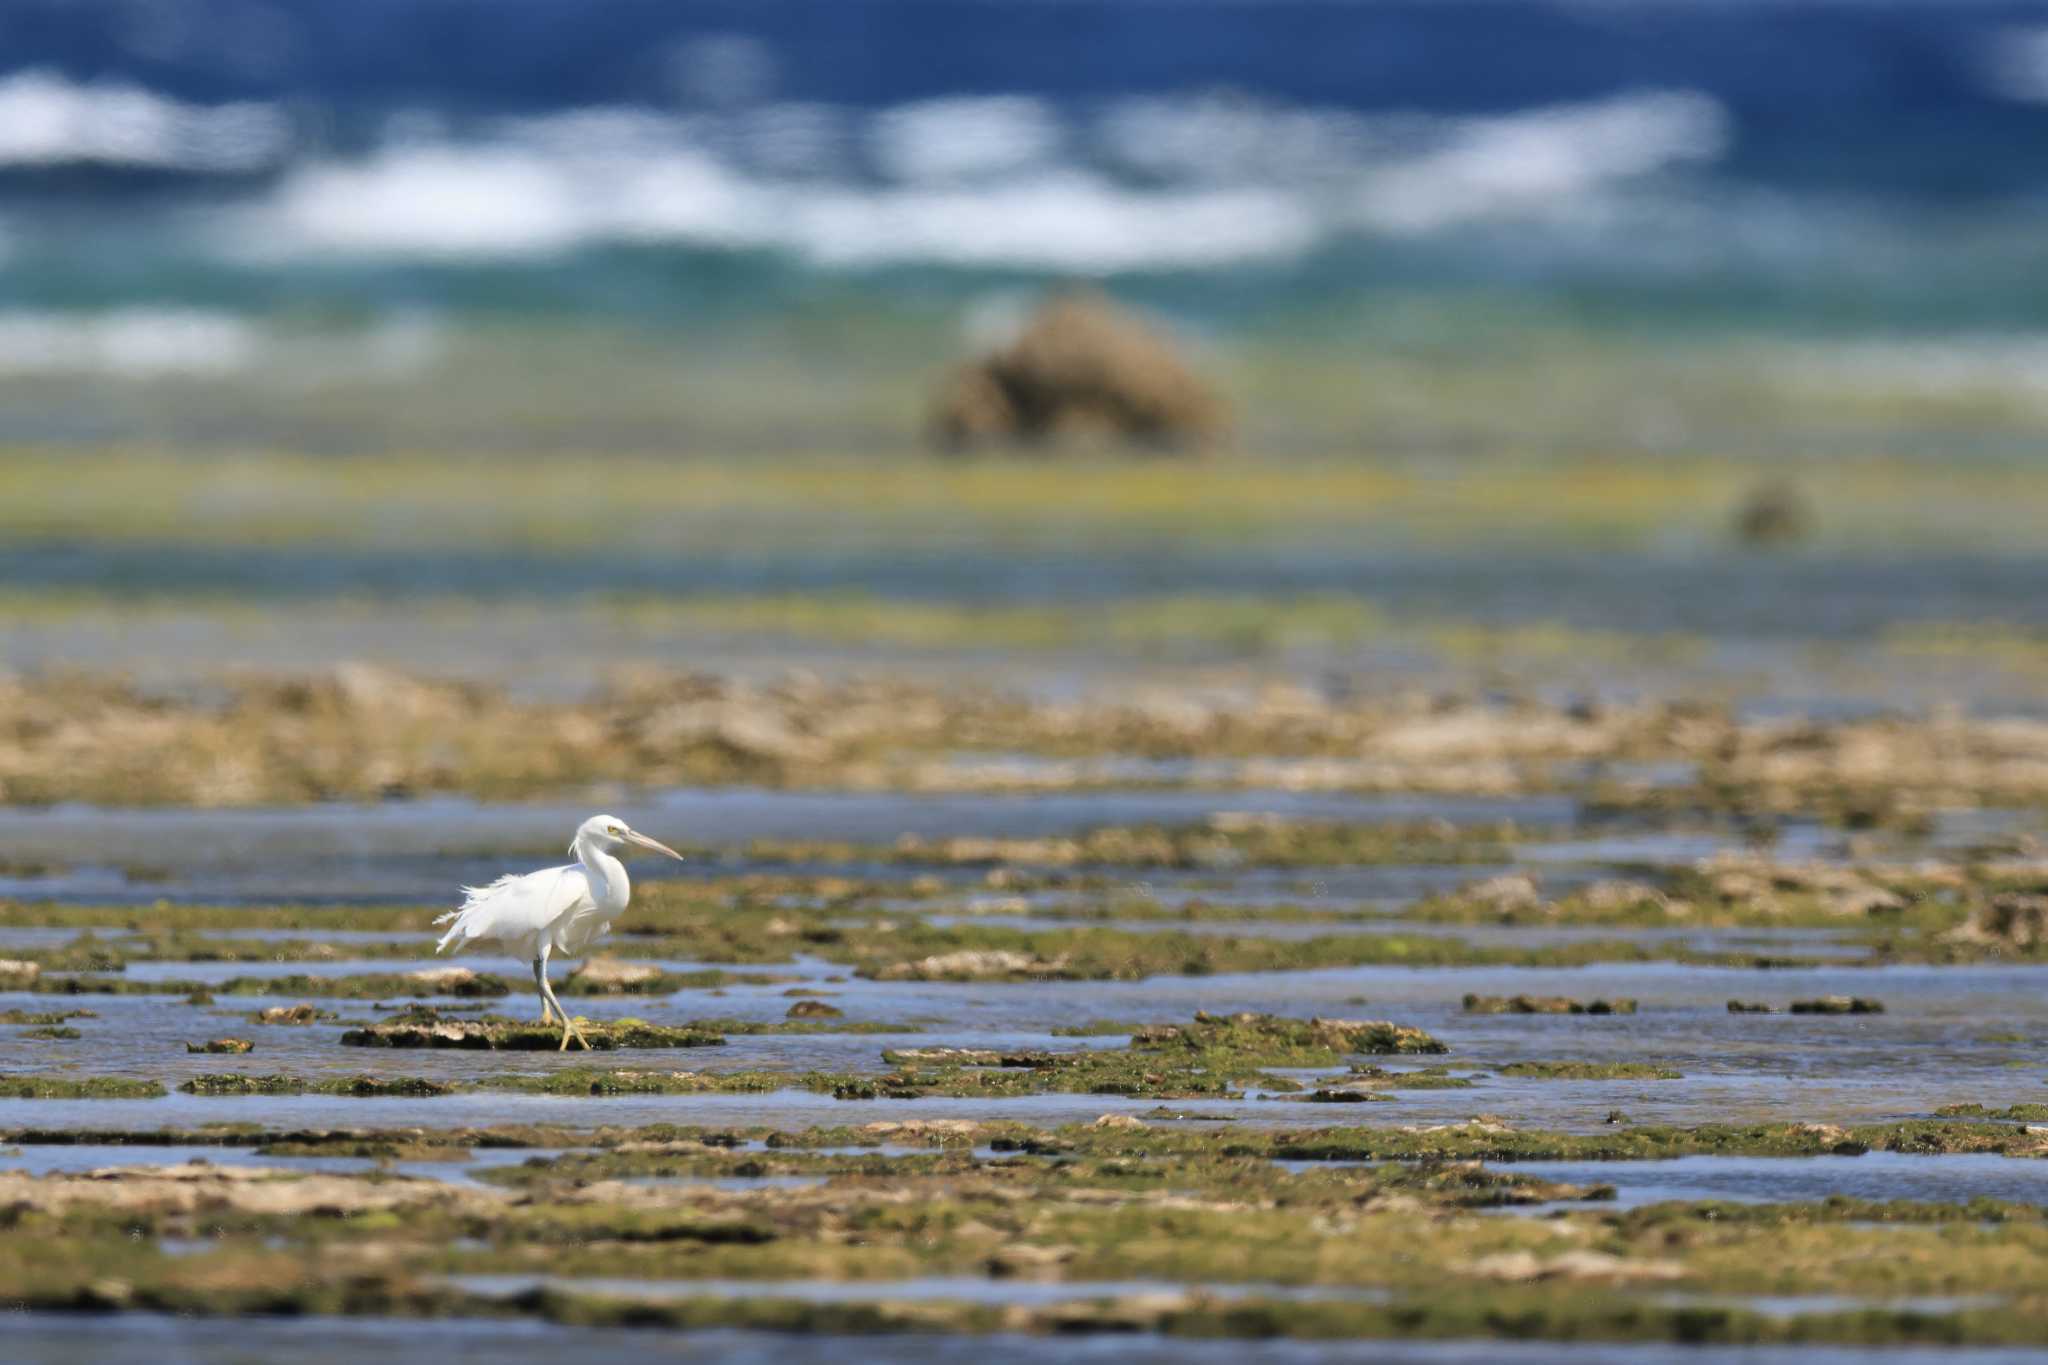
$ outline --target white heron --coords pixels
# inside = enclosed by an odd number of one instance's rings
[[[560,1050],[567,1050],[572,1035],[588,1050],[590,1045],[555,996],[547,975],[552,955],[581,956],[628,906],[631,888],[625,868],[612,850],[629,845],[683,861],[682,854],[602,813],[583,821],[569,847],[577,862],[524,874],[504,876],[482,887],[465,887],[463,906],[433,921],[436,925],[453,923],[436,946],[437,953],[481,941],[492,941],[531,964],[536,988],[541,997],[543,1026],[559,1015],[564,1031]]]

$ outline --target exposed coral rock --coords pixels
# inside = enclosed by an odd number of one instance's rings
[[[1591,1250],[1572,1250],[1547,1258],[1528,1251],[1501,1252],[1480,1258],[1463,1267],[1469,1275],[1510,1282],[1530,1282],[1556,1279],[1612,1281],[1667,1281],[1683,1278],[1688,1272],[1676,1262],[1653,1260],[1633,1260]]]
[[[1589,884],[1578,891],[1574,898],[1590,910],[1604,914],[1611,914],[1646,906],[1653,906],[1670,914],[1683,914],[1684,908],[1673,902],[1658,889],[1643,882],[1620,879],[1604,879]]]
[[[1905,910],[1907,901],[1857,868],[1819,862],[1781,863],[1756,855],[1725,853],[1696,865],[1714,895],[1724,902],[1766,912],[1781,912],[1786,897],[1811,897],[1824,910],[1850,919]]]
[[[1527,875],[1515,873],[1498,876],[1461,887],[1456,894],[1459,899],[1478,904],[1498,914],[1507,915],[1532,909],[1540,905],[1543,900],[1535,881]]]
[[[1065,964],[1058,960],[1047,961],[1028,954],[1011,950],[963,950],[928,957],[911,962],[893,964],[876,974],[878,980],[983,980],[1056,975]]]
[[[554,1051],[560,1047],[561,1027],[493,1018],[446,1020],[415,1016],[362,1026],[345,1032],[339,1041],[345,1046],[537,1051]],[[580,1024],[590,1049],[698,1047],[723,1045],[723,1035],[700,1028],[678,1028],[651,1024],[635,1018]]]
[[[493,996],[503,993],[502,984],[493,978],[483,976],[471,969],[457,966],[446,966],[418,970],[406,974],[406,979],[442,994],[460,997]]]
[[[608,957],[592,957],[570,973],[570,979],[594,991],[623,993],[661,977],[661,968],[650,964],[624,961]]]
[[[1462,1001],[1464,1012],[1482,1014],[1559,1014],[1618,1015],[1635,1014],[1638,1002],[1630,998],[1584,1001],[1563,997],[1535,997],[1524,995],[1504,997],[1467,994]]]
[[[1043,441],[1071,435],[1103,436],[1155,447],[1186,447],[1213,441],[1229,427],[1228,407],[1216,390],[1193,371],[1163,335],[1099,294],[1077,292],[1054,297],[1037,312],[1012,344],[950,373],[935,395],[927,428],[936,444],[953,452],[999,441]]]
[[[0,1172],[0,1207],[61,1212],[78,1206],[158,1213],[242,1213],[272,1216],[352,1214],[420,1206],[482,1207],[504,1205],[514,1197],[508,1192],[456,1186],[440,1181],[387,1178],[374,1182],[343,1176],[289,1176],[271,1169],[195,1164],[100,1168],[83,1175],[52,1175],[39,1178]]]
[[[1062,1268],[1078,1254],[1078,1248],[1024,1244],[1013,1244],[991,1255],[985,1263],[986,1273],[995,1278],[1058,1279]]]
[[[1967,921],[1944,936],[1949,941],[2022,951],[2032,951],[2048,940],[2048,894],[2007,892],[1995,895]]]
[[[858,1130],[862,1135],[881,1139],[922,1140],[973,1137],[981,1131],[982,1125],[975,1120],[955,1119],[934,1119],[930,1120],[879,1121],[862,1125]]]
[[[1831,995],[1812,999],[1792,1001],[1788,1011],[1793,1014],[1831,1014],[1835,1015],[1883,1013],[1885,1007],[1881,1002],[1873,999],[1838,995]]]
[[[249,1040],[230,1038],[213,1039],[203,1044],[186,1043],[187,1053],[216,1054],[245,1054],[251,1052],[254,1046]]]

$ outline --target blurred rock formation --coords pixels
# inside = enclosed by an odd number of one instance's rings
[[[956,369],[938,387],[928,422],[929,436],[940,449],[957,453],[988,445],[1026,443],[1050,446],[1077,440],[1104,440],[1162,450],[1190,450],[1215,441],[1229,429],[1229,409],[1218,390],[1188,365],[1169,339],[1098,292],[1078,291],[1056,295],[1041,307],[1011,344]]]

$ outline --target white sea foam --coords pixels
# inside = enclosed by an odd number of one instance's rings
[[[1042,101],[1024,96],[923,101],[885,112],[875,119],[870,138],[874,157],[886,175],[903,182],[946,182],[994,178],[1040,168],[1058,156],[1063,132],[1053,110]]]
[[[208,106],[186,104],[121,82],[79,83],[52,72],[26,69],[0,78],[0,166],[41,166],[93,164],[216,173],[249,172],[281,162],[291,145],[291,124],[281,110],[269,104],[247,102]]]
[[[1110,163],[1150,177],[1193,182],[1281,181],[1303,183],[1352,175],[1413,142],[1418,119],[1396,116],[1371,117],[1346,111],[1276,106],[1236,96],[1144,96],[1114,102],[1094,122],[1093,141]]]
[[[264,211],[256,233],[267,247],[329,252],[472,256],[553,253],[575,246],[589,235],[590,213],[558,164],[525,149],[442,146],[396,148],[366,163],[321,164],[293,172]]]
[[[1727,118],[1717,102],[1695,93],[1656,93],[1581,105],[1553,107],[1500,118],[1462,121],[1448,129],[1441,147],[1369,174],[1356,202],[1362,222],[1389,231],[1417,234],[1469,221],[1523,216],[1586,213],[1602,190],[1680,165],[1713,161],[1724,151],[1729,135]]]
[[[1344,235],[1419,234],[1476,222],[1583,214],[1645,178],[1716,158],[1729,137],[1721,107],[1700,94],[1664,91],[1483,119],[1366,116],[1223,101],[1126,101],[1062,119],[1051,105],[1027,97],[926,102],[871,114],[803,105],[686,118],[633,109],[587,110],[464,130],[409,128],[361,159],[304,164],[284,177],[268,200],[227,220],[231,251],[244,258],[346,255],[532,259],[610,241],[779,252],[825,267],[934,264],[1088,273],[1199,268],[1288,259]]]

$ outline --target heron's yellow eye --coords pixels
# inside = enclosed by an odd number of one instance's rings
[[[609,833],[615,836],[623,835],[623,828],[615,825],[610,828]]]

